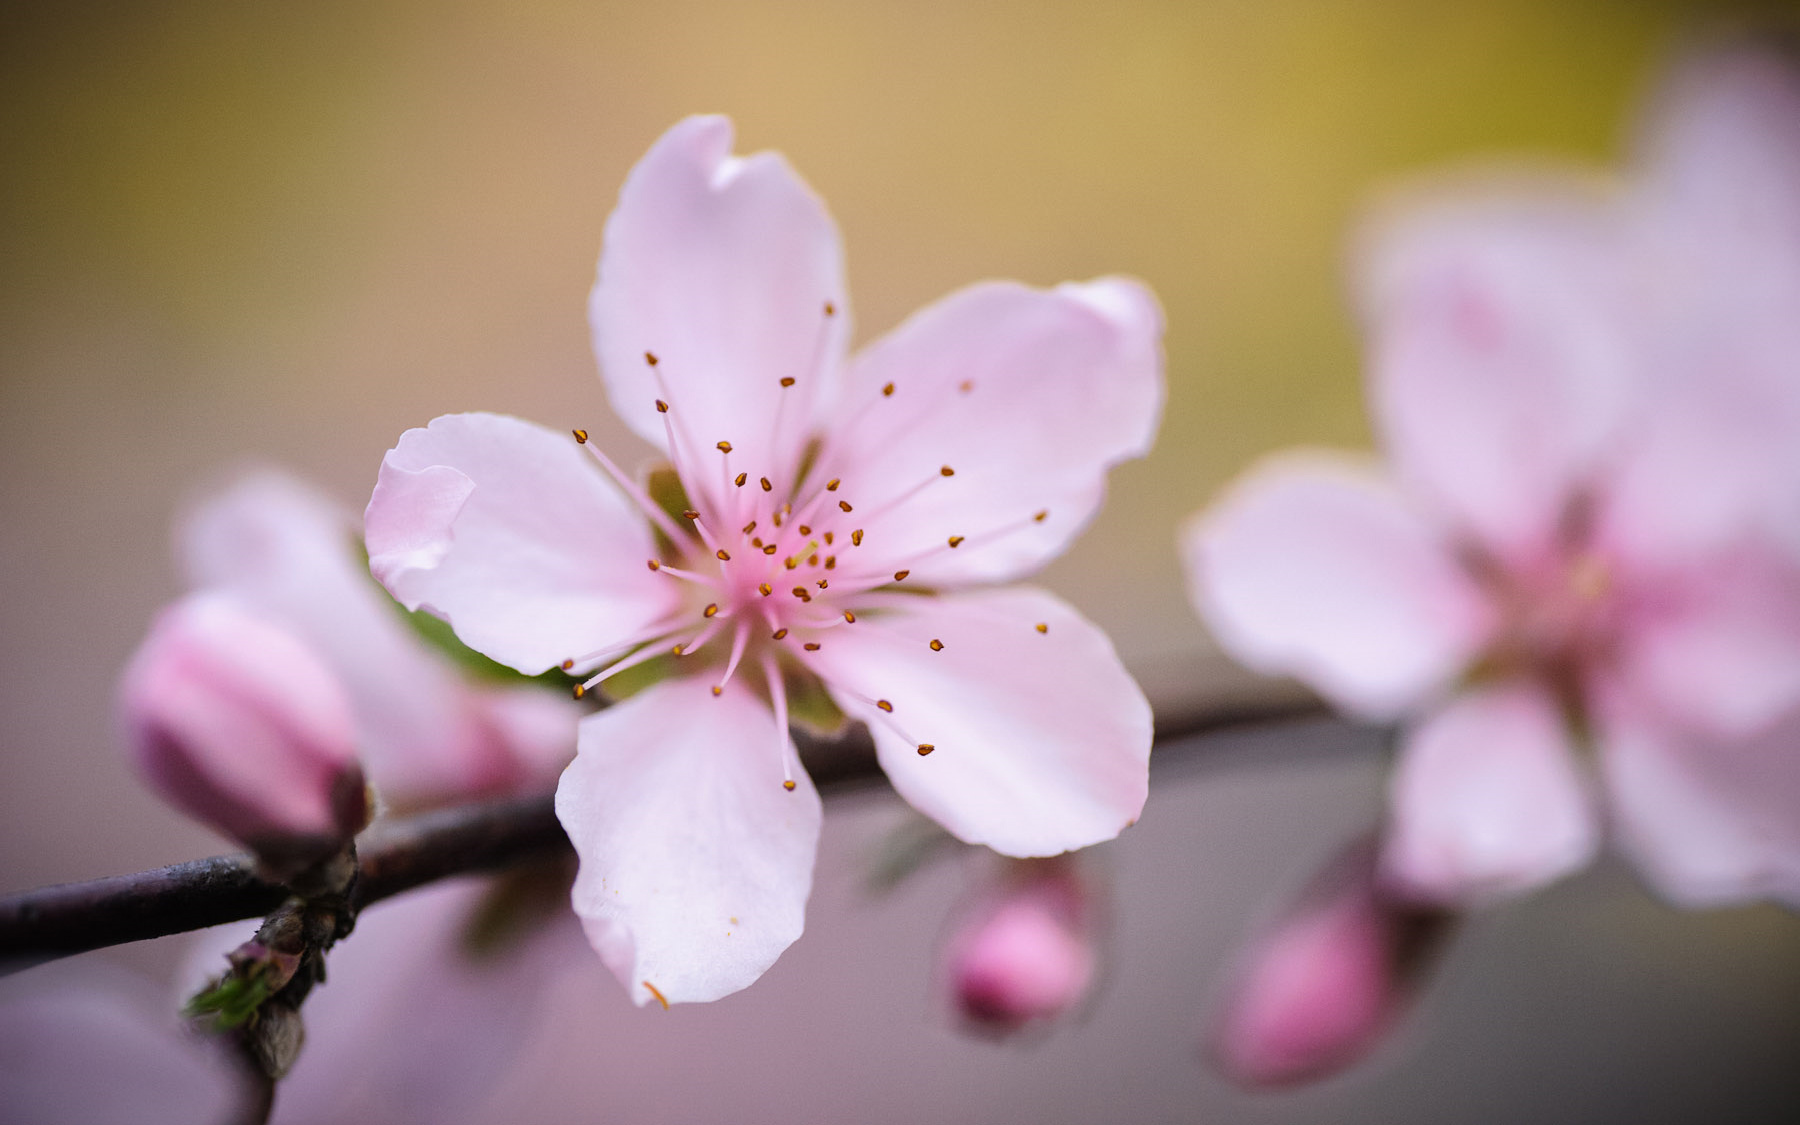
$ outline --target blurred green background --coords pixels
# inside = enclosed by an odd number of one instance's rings
[[[858,340],[866,341],[949,289],[992,276],[1044,284],[1120,271],[1147,279],[1168,312],[1169,408],[1155,454],[1113,474],[1113,501],[1088,535],[1044,579],[1106,626],[1159,705],[1257,689],[1214,656],[1185,602],[1172,545],[1175,525],[1258,453],[1294,443],[1366,445],[1357,347],[1341,281],[1345,235],[1363,205],[1394,178],[1494,155],[1617,165],[1634,107],[1666,59],[1690,38],[1789,6],[1588,0],[1136,3],[914,3],[142,4],[15,6],[0,17],[0,681],[6,729],[0,800],[0,890],[190,858],[221,846],[137,789],[111,735],[111,683],[157,606],[180,590],[167,557],[168,523],[184,495],[248,458],[291,465],[360,509],[383,453],[404,429],[451,410],[491,409],[591,431],[615,449],[633,441],[608,416],[589,354],[584,306],[603,223],[626,171],[664,128],[691,111],[731,113],[742,150],[779,147],[827,201],[845,235]],[[1230,849],[1185,872],[1219,902],[1251,905],[1279,894],[1378,806],[1378,773],[1355,766],[1340,784],[1265,785],[1207,815],[1291,825],[1292,848]],[[1701,931],[1768,970],[1720,984],[1713,1012],[1800,981],[1792,919],[1763,912],[1730,923],[1671,919],[1604,872],[1589,878],[1651,920],[1644,982],[1702,956]],[[1239,929],[1216,926],[1179,972],[1194,982],[1217,976]],[[1540,944],[1585,918],[1566,895],[1541,908]],[[1174,925],[1181,906],[1131,903],[1128,925]],[[1596,964],[1615,948],[1620,923],[1610,913],[1585,947]],[[1745,1042],[1796,1025],[1746,1020]],[[1535,946],[1483,977],[1525,972]],[[889,940],[929,943],[933,920]],[[160,967],[172,953],[132,954]]]

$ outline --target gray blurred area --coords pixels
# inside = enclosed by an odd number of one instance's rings
[[[661,130],[689,111],[733,113],[742,149],[781,148],[828,202],[844,231],[860,341],[956,286],[994,275],[1040,283],[1126,271],[1153,284],[1168,312],[1169,407],[1156,453],[1115,473],[1109,509],[1043,580],[1106,626],[1160,708],[1172,712],[1273,690],[1228,669],[1187,609],[1172,548],[1175,524],[1256,455],[1291,444],[1366,445],[1356,342],[1340,288],[1343,235],[1365,200],[1398,175],[1499,152],[1612,163],[1631,107],[1682,37],[1757,6],[1535,0],[1217,3],[1017,4],[68,5],[0,14],[0,885],[2,891],[177,862],[225,847],[141,791],[123,764],[112,727],[112,683],[157,606],[180,592],[168,555],[169,522],[185,496],[251,458],[288,465],[359,509],[394,438],[442,412],[486,408],[589,431],[634,457],[595,380],[583,313],[602,224],[625,172]],[[594,964],[558,995],[521,1067],[491,1095],[491,1117],[525,1121],[951,1121],[1788,1122],[1800,1120],[1800,919],[1768,908],[1686,915],[1660,907],[1611,863],[1470,924],[1404,1033],[1353,1074],[1298,1093],[1235,1093],[1206,1067],[1203,1034],[1238,945],[1380,811],[1381,753],[1367,735],[1326,723],[1215,737],[1165,753],[1142,823],[1093,857],[1115,880],[1108,981],[1084,1020],[1017,1042],[974,1041],[956,1030],[932,984],[933,945],[981,856],[932,868],[885,899],[861,889],[868,848],[904,811],[881,791],[843,796],[831,807],[807,933],[753,989],[709,1007],[640,1012]],[[160,942],[104,955],[156,975],[172,971],[180,943]]]

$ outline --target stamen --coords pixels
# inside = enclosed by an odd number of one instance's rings
[[[894,383],[890,381],[883,386],[882,393],[884,397],[891,397],[894,393],[896,388]]]
[[[591,676],[581,684],[577,685],[576,698],[581,698],[585,693],[612,676],[663,654],[659,645],[646,645]]]
[[[572,695],[574,699],[579,700],[585,696],[586,692],[586,688],[581,684],[575,684],[572,689]]]
[[[762,550],[765,555],[772,556],[777,552],[777,547],[774,543],[763,545]]]
[[[757,525],[757,521],[753,519],[742,528],[742,534],[749,535],[754,531]],[[757,546],[762,545],[757,540],[752,543]]]
[[[828,546],[834,544],[834,532],[828,530],[823,533],[823,542]]]
[[[836,312],[834,303],[828,300],[824,304],[824,314],[828,317],[834,316]]]
[[[720,441],[716,443],[716,447],[722,454],[729,454],[733,447],[729,441]]]
[[[893,577],[895,582],[899,582],[905,580],[910,573],[909,569],[902,569],[894,573]]]
[[[764,492],[772,492],[772,484],[767,477],[761,477],[759,479],[761,487]]]
[[[589,436],[587,431],[583,429],[574,429],[572,432],[578,444],[586,444],[588,440]]]
[[[659,413],[666,414],[669,410],[668,403],[658,398],[655,402],[655,406]]]
[[[656,572],[680,579],[711,587],[716,587],[718,583],[716,577],[696,573],[660,563],[650,568]]]
[[[1047,634],[1048,630],[1048,624],[1040,622],[1035,627],[1037,632],[1041,634]]]
[[[811,597],[803,586],[796,586],[791,591],[794,597],[808,599]]]
[[[846,501],[840,501],[838,503],[840,510],[846,513],[850,513],[855,509]]]
[[[749,622],[741,622],[735,632],[732,648],[725,671],[718,684],[713,687],[714,696],[722,694],[723,689],[730,681],[737,668],[746,648],[749,634]]]
[[[784,639],[789,633],[789,628],[783,627],[772,633],[772,640],[778,641]]]
[[[794,385],[796,381],[794,377],[790,376],[780,378],[780,385],[784,388],[790,387]]]
[[[828,588],[828,580],[824,579],[819,579],[816,584],[819,589],[823,590]]]
[[[730,561],[731,557],[729,553],[724,549],[722,548],[715,552],[716,557],[721,561]]]
[[[741,473],[733,480],[736,487],[743,487],[747,480],[747,473]]]
[[[928,743],[920,743],[917,747],[917,752],[921,757],[930,755],[935,749],[935,745]]]
[[[650,367],[656,367],[659,363],[659,358],[653,352],[647,351],[643,354],[647,363]]]
[[[1038,511],[1033,517],[1034,522],[1040,523],[1045,521],[1049,514],[1048,509]]]
[[[940,468],[941,477],[951,477],[955,475],[954,470],[950,465],[945,465]]]
[[[812,534],[812,530],[808,525],[802,524],[795,529],[802,536],[809,536]]]
[[[846,623],[853,623],[857,620],[855,614],[849,610],[843,612],[843,618]]]
[[[851,537],[853,546],[860,546],[862,542],[864,532],[861,528],[852,531]]]
[[[837,491],[841,484],[841,479],[837,478],[833,478],[826,484],[826,491]]]
[[[704,618],[711,618],[716,616],[719,611],[719,607],[717,603],[712,603],[707,605],[703,612]]]
[[[683,535],[664,510],[654,502],[636,481],[625,475],[611,459],[595,445],[583,442],[583,446],[596,460],[602,468],[638,507],[641,511],[655,522],[671,540],[679,542]]]
[[[574,660],[571,658],[562,661],[560,667],[564,672],[571,670],[574,666]]]
[[[929,643],[929,647],[934,651],[942,651],[945,647],[943,643],[940,639],[934,638]]]
[[[765,582],[758,585],[758,592],[765,597],[772,595],[772,588],[769,583]]]
[[[659,561],[655,559],[649,559],[647,562],[648,569],[653,572],[658,571],[661,565]]]
[[[778,757],[782,765],[784,790],[793,791],[796,785],[790,763],[790,743],[787,700],[784,684],[772,654],[764,650],[761,655],[760,662],[770,694],[775,721]]]
[[[825,559],[824,566],[826,570],[830,570],[835,569],[837,559],[835,555],[830,555]]]
[[[819,651],[821,647],[819,643],[815,642],[805,642],[802,647],[807,651],[812,652]]]
[[[886,699],[876,700],[876,706],[881,710],[888,713],[892,713],[894,709],[892,703]]]
[[[955,535],[948,538],[948,546],[953,549],[959,547],[965,540],[965,536]]]
[[[963,393],[968,393],[972,391],[974,387],[972,380],[964,380],[959,386],[959,390]]]

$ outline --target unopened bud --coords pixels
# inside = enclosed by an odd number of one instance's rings
[[[1095,956],[1091,940],[1092,911],[1085,888],[1067,860],[1012,862],[1006,879],[973,908],[949,944],[947,958],[949,982],[958,1011],[971,1023],[991,1031],[1011,1031],[1030,1022],[1055,1018],[1075,1008],[1086,995],[1094,974]]]
[[[367,790],[355,756],[353,719],[346,691],[337,677],[304,642],[223,594],[203,592],[180,601],[162,612],[126,671],[121,688],[121,710],[129,750],[140,773],[161,796],[186,813],[251,847],[260,857],[278,866],[302,863],[333,854],[367,822]]]
[[[1364,841],[1327,867],[1288,915],[1254,947],[1231,996],[1214,1048],[1219,1064],[1233,1079],[1250,1086],[1290,1085],[1326,1077],[1354,1063],[1376,1046],[1405,1009],[1455,918],[1450,913],[1398,899],[1376,878],[1376,848]]]

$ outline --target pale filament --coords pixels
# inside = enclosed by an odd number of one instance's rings
[[[774,713],[777,742],[777,753],[782,769],[784,787],[790,790],[794,789],[795,781],[789,751],[790,738],[789,733],[788,708],[785,686],[773,655],[765,650],[761,655],[760,662],[769,690]]]
[[[596,459],[601,466],[638,506],[650,518],[674,541],[679,542],[682,534],[671,518],[660,506],[656,505],[638,484],[623,473],[610,458],[589,440],[578,438],[578,442]]]

